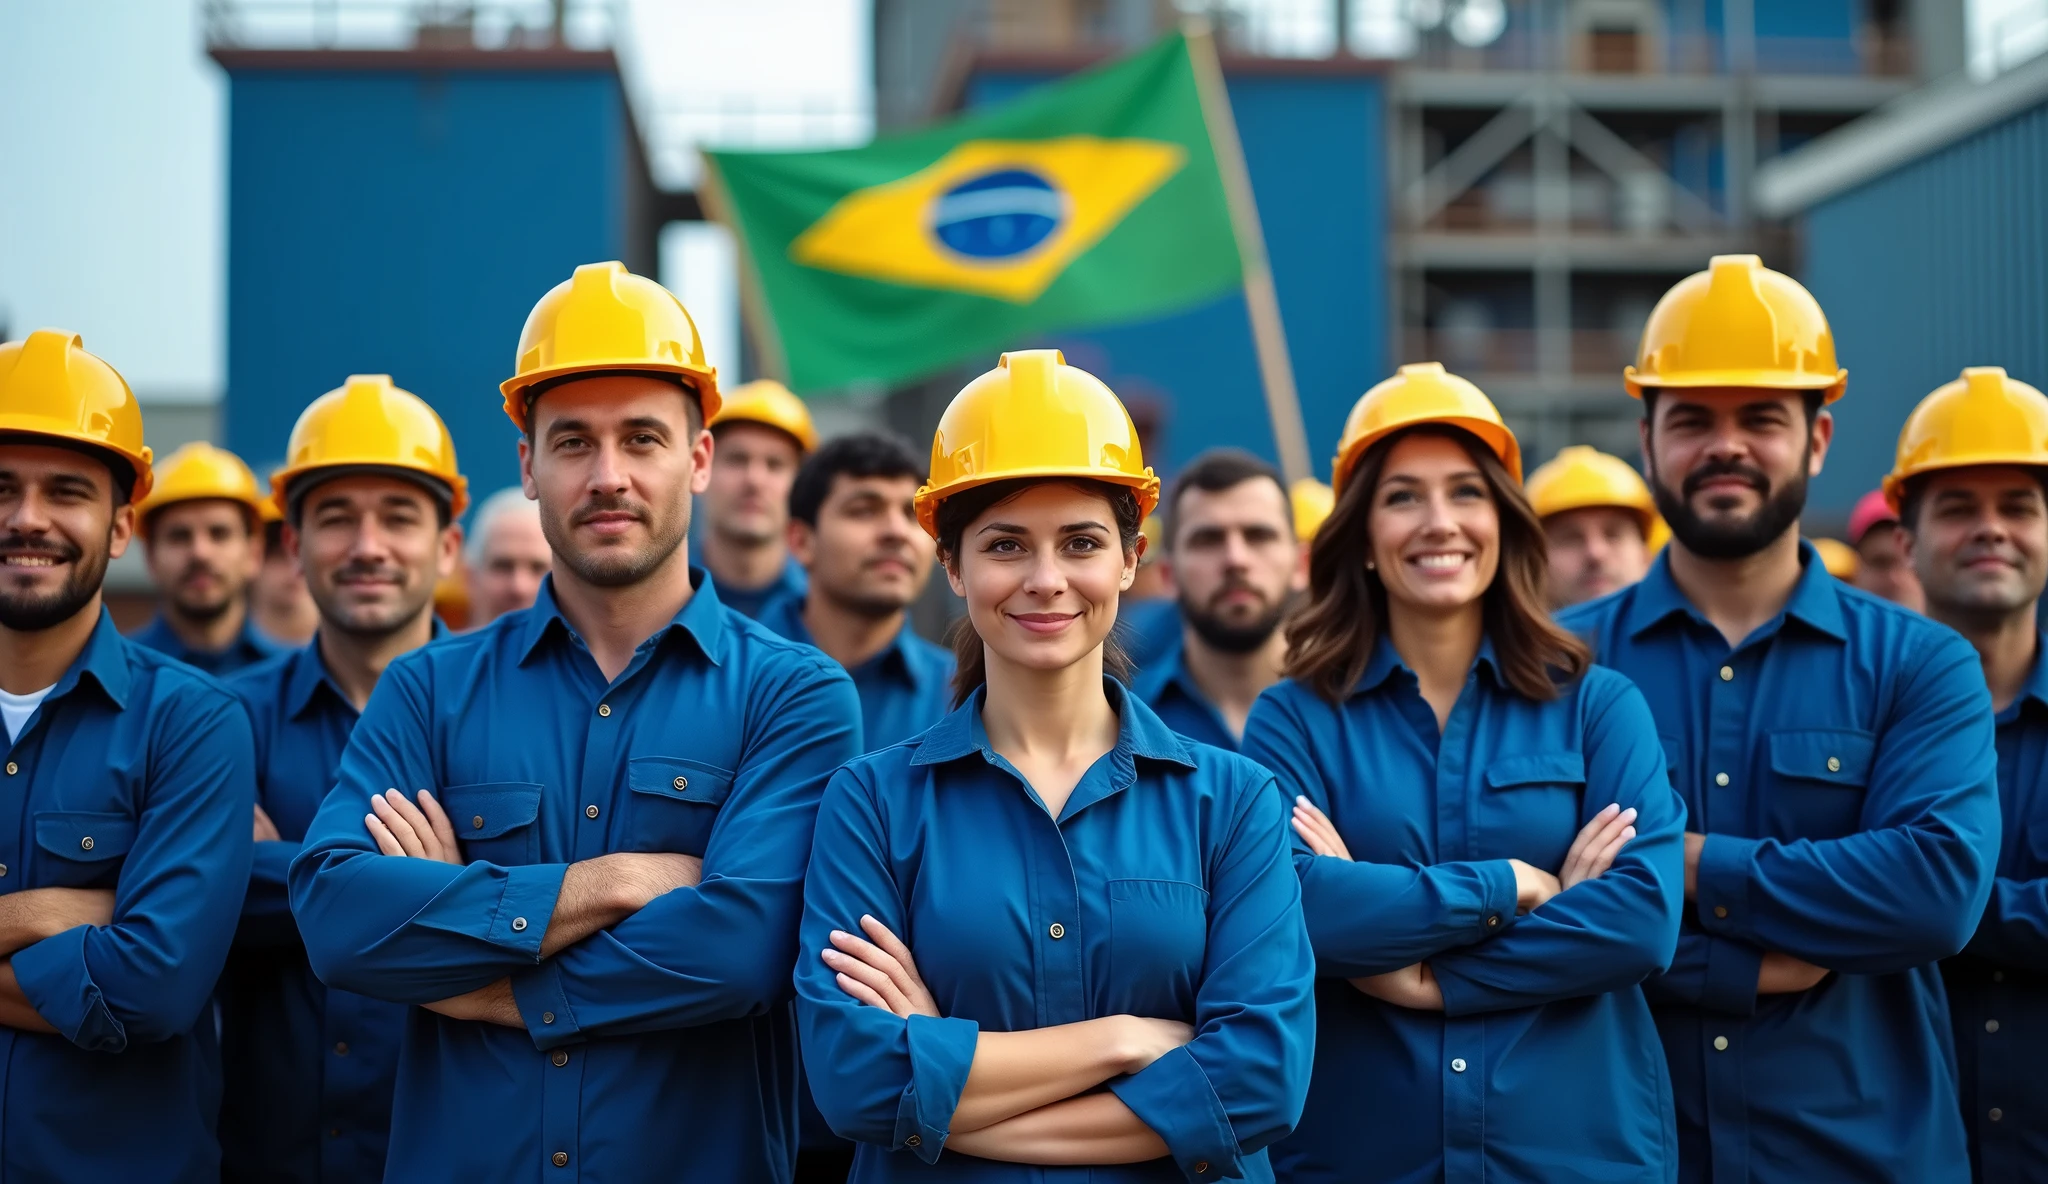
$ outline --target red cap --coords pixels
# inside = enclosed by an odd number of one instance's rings
[[[1865,535],[1875,526],[1886,523],[1898,523],[1898,517],[1892,510],[1886,500],[1882,490],[1873,490],[1858,500],[1849,518],[1847,530],[1848,541],[1853,546],[1859,545]]]

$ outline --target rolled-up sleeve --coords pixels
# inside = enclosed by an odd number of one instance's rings
[[[943,1148],[978,1044],[979,1026],[959,1018],[900,1017],[847,996],[820,957],[834,929],[853,930],[862,915],[871,915],[909,941],[904,905],[890,865],[885,824],[868,787],[855,769],[842,769],[831,778],[820,809],[804,887],[804,910],[795,976],[802,1051],[813,1097],[826,1122],[840,1137],[908,1152],[934,1163]]]
[[[411,791],[438,785],[429,748],[429,701],[415,653],[395,661],[381,679],[343,754],[336,787],[326,796],[289,871],[292,905],[315,973],[329,986],[395,1002],[421,1004],[464,994],[540,962],[541,945],[568,865],[560,863],[502,867],[481,860],[463,865],[379,853],[363,822],[372,797],[396,786]]]
[[[81,926],[19,950],[10,961],[28,1003],[64,1037],[85,1050],[119,1053],[134,1042],[157,1042],[188,1033],[200,1019],[227,957],[250,874],[255,771],[248,720],[237,703],[210,685],[179,691],[176,705],[164,711],[151,741],[149,791],[116,886],[112,923],[104,927]]]
[[[1242,1159],[1285,1136],[1298,1123],[1306,1098],[1315,1043],[1313,993],[1315,958],[1301,914],[1299,884],[1288,856],[1288,814],[1270,776],[1262,771],[1243,785],[1234,824],[1214,857],[1203,977],[1196,996],[1196,1038],[1133,1075],[1111,1082],[1110,1090],[1163,1139],[1187,1180],[1202,1181],[1239,1176]]]
[[[1975,930],[1990,890],[2000,834],[1993,713],[1977,656],[1961,638],[1944,630],[1908,663],[1892,698],[1865,791],[1861,831],[1837,839],[1785,841],[1710,834],[1699,856],[1694,917],[1705,932],[1785,952],[1831,970],[1855,974],[1893,974],[1961,951]]]
[[[859,753],[860,706],[850,680],[839,669],[804,664],[779,694],[764,695],[756,706],[762,726],[749,729],[750,744],[706,844],[701,884],[667,893],[609,930],[600,931],[513,977],[514,992],[537,1045],[544,1048],[593,1035],[616,1035],[693,1026],[759,1013],[788,996],[803,901],[804,877],[822,790],[835,768]]]

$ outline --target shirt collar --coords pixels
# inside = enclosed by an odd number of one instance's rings
[[[1839,640],[1847,637],[1841,606],[1841,583],[1827,571],[1811,542],[1800,539],[1801,575],[1781,613]],[[1679,613],[1705,624],[1705,619],[1688,600],[1671,575],[1668,549],[1654,560],[1647,574],[1630,592],[1631,601],[1626,626],[1631,637],[1638,636]]]
[[[1192,769],[1196,764],[1186,742],[1163,723],[1142,700],[1128,692],[1118,680],[1105,676],[1104,689],[1119,719],[1116,752],[1129,757],[1173,763]],[[943,718],[918,740],[918,748],[911,762],[914,766],[949,762],[980,753],[993,756],[981,717],[986,687],[978,688],[968,700]]]
[[[703,569],[693,566],[687,570],[694,594],[671,621],[645,642],[657,645],[677,628],[691,638],[707,659],[715,665],[723,661],[728,630],[726,613]],[[564,637],[576,637],[574,629],[562,613],[553,592],[553,577],[551,573],[544,577],[533,606],[525,611],[525,618],[519,625],[524,631],[519,649],[519,663],[525,665],[557,625]]]
[[[2037,634],[2037,647],[2034,662],[2018,696],[2003,712],[1998,713],[1998,723],[2007,723],[2018,718],[2021,709],[2031,701],[2036,710],[2048,709],[2048,659],[2048,635]]]
[[[854,669],[849,667],[847,672],[872,668],[897,676],[917,690],[923,690],[931,674],[928,663],[920,663],[911,651],[916,642],[907,615],[888,644]],[[803,611],[808,592],[804,597],[777,598],[764,607],[758,622],[784,638],[808,645],[817,645],[803,622]]]
[[[1414,673],[1383,630],[1376,638],[1372,655],[1364,672],[1352,690],[1353,696],[1379,689],[1397,673],[1414,678]],[[1480,645],[1475,657],[1474,668],[1487,674],[1497,685],[1506,686],[1491,634],[1482,634]]]
[[[289,718],[297,719],[305,715],[312,705],[316,693],[323,687],[340,703],[354,711],[353,704],[327,671],[317,632],[314,639],[291,653],[284,688],[284,706]],[[429,644],[451,635],[450,629],[436,615],[432,620]]]
[[[89,677],[117,710],[124,710],[133,677],[124,645],[132,643],[120,635],[107,609],[102,605],[100,616],[81,651],[52,689],[50,698],[60,698]]]

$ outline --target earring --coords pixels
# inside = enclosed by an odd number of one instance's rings
[[[1376,570],[1376,565],[1375,561],[1368,559],[1365,565],[1368,570]]]

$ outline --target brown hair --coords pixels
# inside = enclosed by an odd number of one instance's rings
[[[1135,491],[1125,486],[1084,479],[1017,478],[968,489],[941,502],[935,512],[939,558],[950,570],[957,571],[959,548],[966,528],[986,510],[1019,494],[1026,489],[1049,480],[1060,481],[1108,500],[1124,554],[1132,553],[1141,535],[1139,506]],[[953,683],[953,707],[963,705],[986,680],[986,647],[968,616],[963,614],[952,626],[947,637],[957,662]],[[1119,681],[1128,682],[1133,668],[1113,629],[1103,642],[1104,670]]]
[[[1541,524],[1522,490],[1489,448],[1465,431],[1442,425],[1421,425],[1379,440],[1356,463],[1328,520],[1310,546],[1310,591],[1307,603],[1288,626],[1287,676],[1307,684],[1330,703],[1341,702],[1364,674],[1388,612],[1387,591],[1378,574],[1364,565],[1371,549],[1369,522],[1374,495],[1393,445],[1407,436],[1424,433],[1454,440],[1475,460],[1491,492],[1500,522],[1500,558],[1495,578],[1483,595],[1483,626],[1494,644],[1503,678],[1514,691],[1534,701],[1556,698],[1559,682],[1579,678],[1592,662],[1588,645],[1553,621],[1543,606],[1548,553]]]

